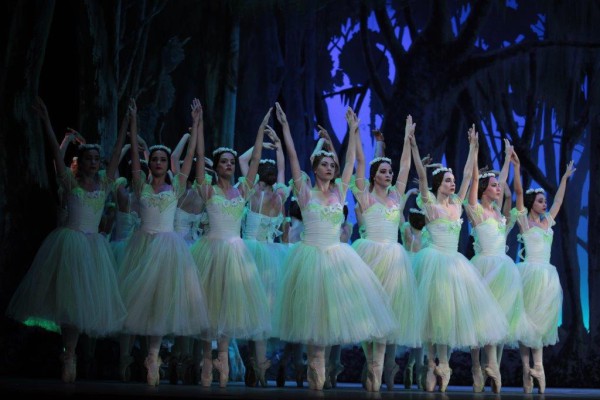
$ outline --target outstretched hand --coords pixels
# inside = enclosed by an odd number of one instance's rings
[[[202,106],[199,100],[200,99],[194,98],[190,107],[191,107],[191,115],[194,122],[198,122],[202,121],[203,117],[203,111]]]
[[[423,166],[427,166],[432,163],[433,160],[429,153],[427,155],[422,158],[421,161],[423,165]]]
[[[137,113],[137,106],[134,98],[130,98],[130,99],[128,107],[128,111],[131,117],[136,117]]]
[[[288,123],[286,115],[278,102],[275,103],[276,111],[276,116],[281,125],[287,124]]]
[[[510,159],[513,152],[514,151],[514,147],[511,145],[509,140],[508,139],[504,139],[505,147],[505,158],[506,158]]]
[[[469,128],[468,135],[469,144],[477,149],[479,145],[478,138],[478,133],[475,128],[475,124],[471,124],[473,125]]]
[[[567,165],[566,171],[565,172],[563,176],[564,178],[568,178],[573,175],[573,174],[576,170],[576,168],[574,168],[574,162],[572,159]]]
[[[65,136],[71,136],[73,140],[81,144],[86,144],[86,141],[84,137],[77,131],[69,127],[67,127],[67,131],[65,134]]]
[[[265,143],[265,145],[270,145],[273,147],[270,149],[276,149],[280,147],[281,143],[281,142],[277,135],[275,131],[270,125],[266,125],[265,130],[265,132],[269,138],[270,138],[273,143]]]
[[[414,136],[415,131],[416,123],[413,123],[412,116],[410,115],[408,115],[406,119],[405,132],[405,139],[409,138],[410,134]]]
[[[360,121],[354,110],[349,106],[348,105],[345,116],[349,126],[350,132],[351,133],[357,132],[358,130],[358,126]]]
[[[374,129],[373,131],[372,129],[372,133],[376,141],[379,141],[384,142],[384,136],[382,132],[378,129]]]

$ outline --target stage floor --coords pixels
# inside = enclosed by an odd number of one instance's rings
[[[165,380],[157,388],[150,387],[143,383],[125,383],[114,381],[82,380],[72,384],[64,384],[59,380],[0,377],[0,392],[4,398],[14,399],[18,396],[33,396],[38,398],[101,399],[135,399],[139,398],[168,399],[296,399],[310,398],[344,399],[467,399],[500,398],[487,388],[485,393],[474,394],[468,386],[449,386],[446,393],[427,393],[416,389],[406,390],[399,384],[394,391],[384,390],[378,393],[368,393],[358,384],[338,383],[338,387],[320,392],[296,387],[295,382],[287,382],[285,388],[277,388],[272,380],[267,388],[246,388],[243,382],[231,382],[226,389],[219,389],[216,381],[211,388],[187,385],[173,385]],[[528,396],[522,392],[522,388],[507,387],[502,389],[501,398],[505,399],[600,399],[600,389],[547,388],[545,395],[532,394]]]

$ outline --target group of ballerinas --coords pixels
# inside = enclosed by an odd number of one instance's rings
[[[274,113],[281,127],[292,178],[286,186],[282,143],[269,123],[273,109],[269,109],[259,127],[253,147],[239,157],[242,175],[234,185],[237,151],[221,146],[205,157],[202,105],[195,98],[191,105],[192,128],[184,140],[188,150],[180,163],[181,145],[173,153],[165,145],[146,146],[138,140],[136,101],[131,100],[108,165],[102,170],[100,146],[80,142],[76,165],[67,169],[43,101],[36,102],[53,155],[64,208],[64,222],[47,237],[8,306],[7,316],[63,334],[62,381],[73,382],[76,378],[76,348],[79,335],[120,337],[120,372],[123,379],[132,360],[131,349],[135,336],[147,337],[146,378],[148,385],[159,385],[160,347],[165,336],[174,337],[178,353],[190,355],[195,341],[201,353],[199,384],[210,387],[216,370],[220,387],[228,386],[230,340],[247,340],[251,350],[246,383],[266,385],[267,341],[274,338],[287,343],[285,361],[294,353],[298,384],[302,385],[302,346],[306,346],[308,387],[317,390],[333,386],[340,371],[339,345],[361,343],[366,360],[363,384],[367,391],[379,391],[383,380],[391,391],[399,368],[394,359],[398,345],[413,349],[404,376],[404,385],[411,386],[415,364],[417,386],[427,391],[446,391],[452,373],[448,360],[452,349],[467,349],[472,355],[473,391],[482,392],[489,377],[493,392],[500,393],[501,379],[499,368],[503,346],[521,348],[524,392],[531,393],[536,378],[541,394],[546,390],[541,348],[557,342],[557,328],[563,297],[556,269],[549,262],[554,221],[563,200],[567,179],[576,171],[570,162],[548,212],[543,189],[522,191],[519,158],[507,141],[502,171],[480,173],[477,165],[478,135],[473,126],[468,133],[469,153],[458,193],[452,169],[439,165],[432,173],[432,189],[419,153],[412,117],[407,117],[399,174],[393,183],[392,161],[383,154],[382,134],[378,136],[378,156],[369,162],[369,177],[359,133],[359,119],[350,107],[346,112],[349,139],[343,167],[325,131],[310,159],[315,183],[301,170],[287,118],[278,102]],[[470,261],[457,251],[463,205],[473,228],[475,255]],[[356,198],[361,237],[349,245],[344,203],[349,189]],[[107,197],[112,193],[117,201],[116,223],[109,241],[98,229]],[[506,255],[506,237],[516,221],[525,251],[524,261],[517,264]],[[413,163],[419,179],[417,205],[404,221],[407,179]],[[123,148],[130,152],[130,173],[117,178],[117,169]],[[512,164],[517,208],[511,210],[510,195],[505,183]],[[264,147],[276,151],[276,160],[260,159]],[[285,205],[292,192],[294,200],[287,214]],[[140,150],[147,152],[147,164],[140,157]],[[423,366],[423,347],[427,352],[427,365]],[[211,349],[214,341],[217,347],[216,359]]]

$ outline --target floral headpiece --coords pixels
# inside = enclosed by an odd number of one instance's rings
[[[452,173],[452,169],[450,168],[444,167],[440,167],[436,169],[432,172],[433,177],[434,176],[438,174],[438,173],[443,172],[443,173],[448,172]]]
[[[485,172],[479,176],[479,179],[483,179],[488,178],[495,177],[496,174],[493,172]]]
[[[526,191],[526,195],[534,193],[539,194],[539,193],[544,194],[545,194],[545,190],[542,188],[537,188],[535,189],[531,188]]]
[[[232,154],[236,157],[237,157],[237,152],[234,150],[228,147],[220,147],[212,151],[212,153],[213,157],[219,154],[223,153],[228,152]]]
[[[324,150],[320,150],[312,154],[313,159],[314,157],[323,156],[328,157],[335,158],[335,156],[333,152],[329,152]]]
[[[293,196],[291,196],[290,201],[294,202],[295,201],[297,202],[298,201],[297,197]]]
[[[274,165],[276,164],[275,160],[271,159],[262,159],[259,161],[259,165],[262,164],[270,164]]]
[[[95,150],[101,153],[102,150],[100,145],[98,144],[81,144],[78,146],[78,150],[80,151]]]
[[[425,215],[425,212],[423,210],[415,208],[410,208],[409,211],[410,213],[417,214]]]
[[[370,161],[370,165],[372,165],[378,162],[385,162],[391,164],[391,159],[387,157],[376,157]]]
[[[160,150],[164,151],[169,155],[171,155],[172,151],[169,147],[162,145],[158,144],[160,145],[154,145],[148,148],[149,153],[152,153],[153,151]]]

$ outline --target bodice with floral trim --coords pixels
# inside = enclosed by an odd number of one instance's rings
[[[102,189],[93,191],[87,191],[80,187],[75,187],[69,193],[67,199],[67,205],[68,213],[65,227],[86,233],[97,233],[100,221],[102,216],[107,195],[106,191]]]
[[[474,248],[475,254],[490,255],[498,255],[505,254],[507,250],[506,246],[507,226],[506,218],[502,215],[500,221],[495,218],[487,218],[474,227],[471,233],[474,239]]]
[[[374,241],[385,243],[394,243],[398,242],[398,232],[401,216],[400,206],[396,204],[388,206],[379,202],[373,204],[363,212],[363,225],[365,228],[364,238]]]
[[[231,199],[227,199],[220,191],[215,191],[206,203],[206,208],[208,215],[210,230],[208,236],[212,238],[223,238],[240,237],[241,231],[241,224],[245,206],[246,200],[240,195]]]
[[[177,198],[173,190],[168,190],[157,193],[155,193],[151,185],[144,183],[140,195],[140,213],[142,222],[140,230],[150,233],[166,232],[170,232],[174,230],[174,221],[177,204]]]

